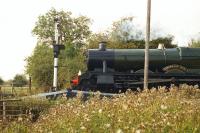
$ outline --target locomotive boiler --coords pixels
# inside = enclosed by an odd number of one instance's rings
[[[89,49],[87,55],[87,71],[78,77],[78,78],[71,81],[73,89],[87,90],[106,92],[112,92],[125,91],[129,88],[132,89],[141,88],[143,87],[144,57],[144,49],[106,49],[105,43],[99,43],[99,49]],[[199,84],[200,80],[200,48],[190,48],[182,47],[166,49],[161,44],[158,49],[149,49],[149,87],[163,86],[161,85],[168,86],[171,84],[179,84],[183,83],[192,84]]]

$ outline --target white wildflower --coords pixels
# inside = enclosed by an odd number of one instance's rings
[[[140,131],[139,129],[134,132],[136,133],[141,133],[141,129]]]
[[[124,129],[129,129],[129,126],[125,126]]]
[[[126,110],[127,110],[128,106],[125,104],[123,104],[123,109]]]
[[[124,132],[120,129],[119,129],[115,132],[118,133],[122,133]]]
[[[142,100],[139,96],[138,101],[138,102],[142,102],[140,101]]]
[[[132,133],[136,132],[135,131],[135,128],[133,126],[132,131]]]
[[[98,109],[100,110],[97,112],[102,113],[102,109]]]
[[[85,130],[83,129],[87,129],[83,126],[81,126],[80,129]]]
[[[67,103],[67,107],[70,107],[71,106],[70,103]]]
[[[161,105],[161,109],[164,110],[168,109],[167,108],[167,106],[163,105]]]
[[[108,123],[104,125],[106,126],[104,127],[108,128],[112,125]]]
[[[18,121],[22,121],[24,119],[22,117],[18,117]]]

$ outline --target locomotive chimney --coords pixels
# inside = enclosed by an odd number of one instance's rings
[[[164,44],[160,44],[162,43],[158,44],[158,48],[156,49],[164,50],[165,48]]]
[[[106,42],[100,42],[99,45],[99,50],[101,51],[105,51],[106,49]]]

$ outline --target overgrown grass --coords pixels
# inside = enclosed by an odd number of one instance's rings
[[[2,86],[0,92],[0,93],[4,94],[2,93],[11,94],[12,94],[16,97],[26,96],[36,94],[43,92],[44,92],[43,89],[39,89],[34,87],[31,88],[31,90],[29,90],[29,87],[16,87],[12,88],[11,86]]]
[[[8,132],[16,130],[17,132],[16,128],[20,130],[18,131],[21,133],[21,131],[25,131],[26,127],[25,125],[31,123],[35,122],[41,114],[46,113],[47,113],[49,108],[50,108],[53,104],[54,106],[56,101],[50,101],[46,99],[31,99],[26,98],[21,100],[6,102],[6,111],[7,109],[6,116],[6,120],[3,120],[2,117],[2,109],[1,107],[0,118],[0,130],[2,130],[6,127],[12,125],[11,128],[7,128],[5,132]],[[16,116],[11,116],[11,115],[15,115]]]
[[[193,87],[184,85],[178,88],[172,86],[168,92],[165,88],[153,89],[149,90],[151,91],[137,92],[133,92],[129,91],[126,93],[114,98],[99,98],[98,96],[92,97],[88,100],[84,102],[81,98],[67,99],[61,99],[57,101],[51,107],[47,112],[41,114],[41,115],[37,121],[33,123],[26,121],[15,122],[3,130],[6,132],[37,132],[46,133],[53,132],[51,133],[70,132],[86,132],[84,133],[93,132],[115,132],[119,133],[124,132],[170,132],[193,132],[200,132],[200,91],[197,86]]]

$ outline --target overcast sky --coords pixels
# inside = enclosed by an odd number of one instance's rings
[[[124,16],[135,16],[135,21],[143,27],[145,32],[146,14],[146,4],[147,0],[1,0],[0,3],[0,59],[1,62],[0,67],[0,77],[6,80],[13,78],[14,75],[24,73],[25,58],[31,54],[36,44],[36,38],[32,36],[31,31],[33,28],[38,16],[45,13],[53,7],[58,10],[62,9],[66,11],[70,11],[76,16],[80,15],[84,15],[92,19],[93,21],[91,28],[94,32],[102,31],[106,29],[111,26],[112,22],[118,20]],[[152,0],[152,26],[161,29],[167,33],[171,34],[175,36],[175,42],[180,46],[186,46],[188,42],[191,38],[200,34],[200,0]]]

